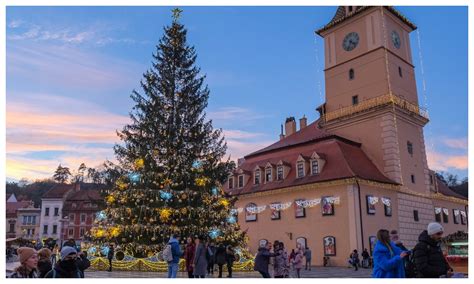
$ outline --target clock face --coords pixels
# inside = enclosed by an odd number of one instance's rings
[[[358,44],[359,40],[359,36],[356,32],[352,32],[348,34],[347,34],[344,39],[343,42],[343,46],[344,50],[349,51],[350,51],[356,48]]]
[[[401,45],[401,42],[399,34],[395,31],[392,31],[391,36],[393,44],[397,49],[399,49]]]

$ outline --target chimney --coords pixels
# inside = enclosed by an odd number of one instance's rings
[[[74,190],[75,192],[80,191],[80,182],[76,182],[74,186]]]
[[[301,130],[307,126],[307,119],[304,114],[303,118],[300,119],[300,130]]]
[[[285,135],[286,137],[291,135],[292,134],[296,132],[296,125],[295,118],[293,117],[287,117],[285,123]]]
[[[281,124],[281,127],[280,140],[284,139],[285,136],[283,132],[283,124]]]
[[[237,166],[240,167],[242,163],[243,164],[245,162],[245,158],[239,158],[237,162]]]

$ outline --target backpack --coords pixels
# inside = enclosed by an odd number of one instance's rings
[[[415,246],[410,255],[404,260],[405,276],[407,278],[416,278],[418,273],[416,267],[414,258],[416,246]],[[422,248],[428,251],[430,250],[430,245],[426,244],[427,245]],[[419,245],[418,248],[418,249],[422,249]]]
[[[172,249],[171,244],[167,244],[164,250],[163,251],[163,259],[168,262],[169,262],[173,261]]]
[[[405,277],[408,278],[416,278],[417,274],[416,266],[414,260],[414,251],[412,251],[412,252],[404,261]]]

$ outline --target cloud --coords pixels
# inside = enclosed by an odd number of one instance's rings
[[[446,171],[450,169],[463,170],[468,170],[468,157],[467,153],[464,155],[454,155],[446,153],[442,153],[429,148],[428,148],[426,153],[427,157],[428,164],[430,169],[437,171]]]
[[[227,145],[228,149],[227,151],[227,155],[230,155],[231,159],[235,161],[237,161],[237,159],[256,151],[269,145],[275,142],[276,141],[264,140],[250,142],[246,141],[244,142],[236,140],[228,139],[227,140]]]
[[[50,177],[59,163],[75,169],[82,162],[89,166],[97,166],[106,159],[114,159],[113,145],[120,142],[115,130],[121,130],[124,125],[130,122],[129,117],[108,112],[97,105],[79,100],[54,95],[40,94],[21,94],[27,100],[11,100],[7,103],[6,126],[6,133],[7,177],[19,179],[23,177],[36,178]],[[39,101],[43,107],[39,108]]]
[[[22,45],[14,44],[7,45],[7,84],[17,81],[30,82],[30,84],[46,84],[49,86],[61,86],[70,89],[85,89],[97,92],[97,91],[124,88],[133,89],[139,81],[142,73],[146,68],[139,64],[133,62],[115,58],[93,52],[80,50],[72,47],[35,44]],[[69,41],[79,41],[88,35],[78,35]]]
[[[251,110],[246,108],[236,107],[222,107],[215,111],[208,112],[208,116],[213,120],[219,122],[223,122],[228,121],[234,123],[238,120],[239,122],[246,121],[252,121],[262,119],[269,116],[259,113],[257,113]]]
[[[446,138],[442,140],[442,143],[451,148],[456,149],[467,150],[468,148],[468,141],[467,137],[463,137],[465,138]]]
[[[138,40],[131,38],[116,38],[106,34],[113,31],[110,24],[93,24],[89,23],[86,27],[76,25],[71,27],[69,26],[65,27],[61,26],[45,27],[45,26],[20,20],[12,20],[7,26],[7,40],[14,41],[24,41],[26,40],[38,42],[46,42],[68,44],[74,45],[83,44],[87,44],[103,46],[103,45],[119,43],[122,44],[141,44],[148,43],[148,41]]]

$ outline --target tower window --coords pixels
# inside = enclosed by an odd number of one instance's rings
[[[352,105],[357,105],[358,103],[358,95],[354,96],[352,96]]]
[[[411,181],[414,185],[415,181],[415,177],[412,173],[411,177]]]
[[[414,216],[414,221],[417,221],[418,223],[419,219],[418,210],[414,210],[413,212]]]
[[[352,12],[353,11],[353,7],[351,6],[349,6],[348,10],[349,8],[349,12]]]
[[[349,80],[353,80],[354,78],[354,71],[355,70],[351,69],[349,71]]]
[[[413,156],[413,144],[409,141],[407,141],[407,150],[410,155]]]
[[[398,68],[399,76],[402,77],[403,77],[402,74],[402,70],[400,66]]]

